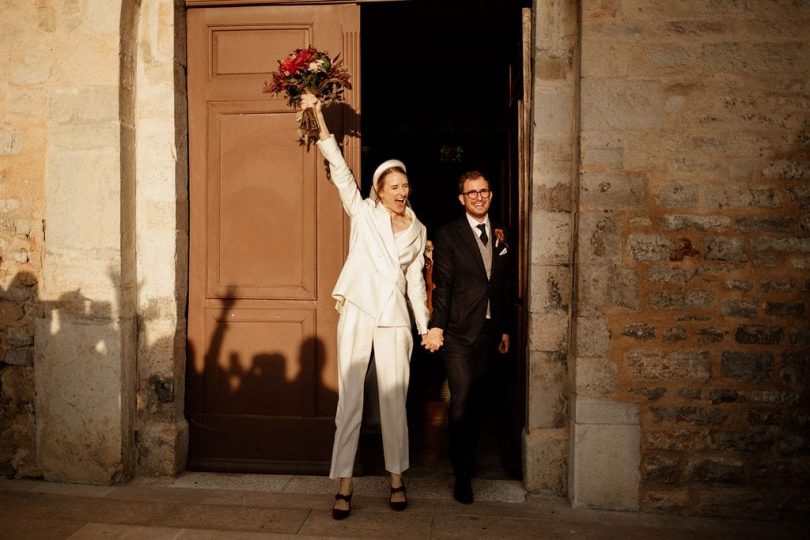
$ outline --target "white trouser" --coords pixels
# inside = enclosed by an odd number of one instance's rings
[[[330,478],[351,477],[358,444],[362,417],[364,384],[373,345],[380,404],[380,414],[386,471],[399,475],[409,468],[409,456],[406,402],[409,380],[409,363],[413,342],[410,327],[377,327],[375,320],[347,301],[343,306],[338,325],[338,349],[339,397],[335,420],[336,430],[333,448]]]

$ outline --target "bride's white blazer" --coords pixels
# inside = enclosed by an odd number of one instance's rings
[[[408,206],[406,210],[413,220],[413,225],[401,234],[407,236],[399,238],[400,245],[407,244],[401,254],[392,230],[390,214],[381,204],[369,198],[364,200],[337,144],[335,137],[331,137],[318,142],[318,147],[330,166],[331,181],[337,188],[345,210],[351,219],[349,253],[331,296],[337,300],[337,310],[341,310],[344,302],[350,302],[377,321],[379,326],[410,326],[408,307],[404,301],[408,300],[419,334],[426,334],[428,327],[428,313],[426,301],[426,290],[423,275],[426,229]],[[407,265],[403,275],[402,266],[403,260]]]

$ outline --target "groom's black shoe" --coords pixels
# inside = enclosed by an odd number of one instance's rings
[[[474,501],[472,488],[470,478],[458,478],[455,480],[454,493],[454,499],[460,503],[465,504],[470,504]]]

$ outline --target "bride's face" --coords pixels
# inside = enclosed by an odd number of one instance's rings
[[[378,198],[385,208],[394,213],[399,214],[403,214],[407,205],[407,201],[410,189],[407,176],[397,171],[390,171],[381,178],[378,184],[377,194]]]

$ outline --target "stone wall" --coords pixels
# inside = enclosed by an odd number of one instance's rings
[[[138,375],[136,438],[139,474],[175,474],[183,470],[187,455],[188,429],[184,414],[185,346],[188,232],[188,177],[185,62],[185,8],[183,0],[155,0],[141,5],[138,29],[135,77],[136,171],[136,218],[138,293],[137,309],[138,325]]]
[[[599,410],[600,443],[618,442],[614,431],[625,425],[625,455],[636,444],[636,464],[588,463],[587,456],[573,464],[575,471],[597,474],[606,467],[625,468],[620,484],[637,486],[621,499],[587,490],[583,504],[674,512],[774,516],[785,510],[810,510],[807,486],[810,481],[810,397],[806,388],[810,358],[810,271],[810,33],[810,3],[793,1],[597,0],[581,2],[581,164],[577,245],[576,402]],[[584,433],[573,445],[594,447],[594,436]]]
[[[171,474],[183,469],[188,431],[182,414],[185,323],[187,177],[184,60],[185,56],[184,7],[182,0],[44,0],[40,2],[3,2],[0,17],[0,71],[0,190],[0,474],[97,483],[120,481],[137,472]]]
[[[55,19],[60,16],[70,17],[46,6],[38,7],[32,2],[3,2],[0,11],[0,76],[0,476],[37,476],[39,472],[36,460],[33,363],[34,321],[39,316],[38,285],[42,273],[44,200],[45,142],[47,138],[47,85],[49,74],[54,68],[50,50],[55,44]]]
[[[576,2],[568,0],[546,0],[534,2],[532,49],[534,76],[532,92],[532,109],[533,115],[530,226],[530,251],[528,275],[529,303],[529,323],[527,391],[527,422],[524,438],[524,477],[528,490],[559,495],[567,493],[569,438],[569,347],[571,332],[573,267],[573,197],[577,172],[577,143],[578,35]]]

